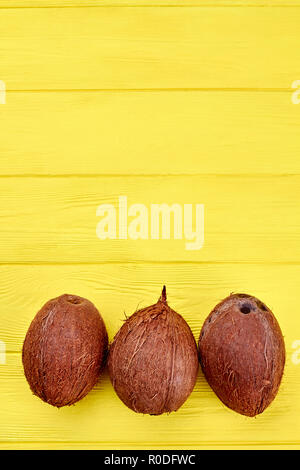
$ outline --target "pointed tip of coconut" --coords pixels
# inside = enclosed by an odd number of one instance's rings
[[[162,303],[166,303],[167,302],[166,287],[164,284],[161,295],[159,299],[159,301],[164,302]]]

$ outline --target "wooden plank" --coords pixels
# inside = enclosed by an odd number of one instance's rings
[[[85,399],[73,406],[58,410],[42,402],[32,395],[23,375],[20,354],[10,355],[8,366],[0,368],[1,379],[0,402],[1,420],[0,445],[5,447],[23,444],[24,448],[34,442],[38,448],[44,448],[60,446],[71,447],[76,443],[79,448],[83,442],[87,446],[94,446],[98,448],[180,448],[193,448],[227,446],[241,447],[246,445],[256,447],[293,445],[299,447],[299,416],[300,410],[299,399],[299,373],[297,367],[288,363],[284,379],[279,394],[271,406],[255,419],[242,416],[227,409],[212,392],[201,373],[193,392],[187,401],[178,412],[153,418],[147,415],[139,415],[126,408],[120,401],[114,392],[106,372],[99,384]]]
[[[168,299],[173,308],[183,315],[197,339],[205,318],[217,303],[232,292],[252,293],[269,305],[276,315],[284,333],[290,356],[293,341],[298,339],[297,335],[300,329],[300,318],[292,313],[297,310],[299,273],[300,269],[299,265],[252,264],[183,264],[171,265],[164,263],[146,263],[134,265],[127,264],[105,265],[40,265],[0,266],[1,284],[0,296],[2,308],[1,313],[1,327],[0,340],[5,343],[8,353],[20,352],[27,329],[34,316],[46,301],[64,293],[76,294],[91,299],[102,314],[108,330],[109,338],[112,339],[120,327],[126,315],[130,315],[138,308],[153,304],[160,295],[163,284],[166,284]]]
[[[262,265],[180,265],[151,264],[147,265],[59,266],[5,266],[0,267],[1,279],[1,339],[6,341],[10,351],[19,350],[27,328],[37,309],[49,298],[64,292],[73,292],[90,298],[100,310],[106,323],[111,339],[121,325],[124,311],[129,315],[139,306],[146,306],[156,300],[163,282],[167,283],[169,303],[189,322],[196,337],[206,316],[218,301],[232,291],[252,292],[272,307],[284,333],[287,351],[287,362],[283,383],[278,397],[267,411],[253,420],[236,414],[224,407],[210,389],[200,372],[194,392],[180,411],[174,414],[157,418],[136,415],[125,407],[114,393],[106,373],[94,391],[74,407],[58,410],[43,403],[31,394],[23,374],[20,353],[8,352],[6,365],[0,365],[0,411],[1,417],[0,448],[29,447],[35,443],[37,448],[89,447],[106,448],[172,448],[224,447],[229,446],[241,447],[246,446],[260,447],[289,446],[299,447],[300,405],[298,398],[300,390],[299,370],[300,366],[292,362],[293,342],[297,339],[300,326],[299,316],[294,314],[298,309],[298,292],[299,266],[266,264]]]
[[[297,6],[300,4],[299,0],[187,0],[105,0],[72,0],[72,2],[69,0],[0,0],[0,8],[60,8],[89,7],[109,7],[107,6],[130,7],[134,6],[139,7],[167,6],[165,7],[204,7],[209,6],[213,7],[218,6],[232,6],[236,7],[251,6],[284,7]]]
[[[1,60],[1,78],[10,90],[35,89],[70,89],[217,88],[245,88],[290,89],[292,82],[300,77],[299,42],[300,11],[298,7],[267,8],[255,7],[246,9],[232,7],[206,8],[135,8],[104,7],[100,8],[48,8],[2,9],[0,37],[2,55]]]
[[[292,105],[290,93],[284,92],[203,92],[189,91],[167,92],[151,92],[7,92],[7,105],[2,106],[0,115],[1,145],[0,174],[4,175],[107,174],[207,174],[258,173],[287,174],[300,173],[300,140],[299,136],[300,106]]]
[[[2,178],[0,187],[1,209],[1,227],[0,263],[83,263],[165,261],[171,263],[179,261],[200,262],[255,262],[294,263],[300,261],[299,217],[300,176],[236,176],[139,177],[98,177]],[[169,239],[163,239],[161,229],[157,239],[153,238],[152,230],[154,226],[150,219],[153,204],[178,204],[183,216],[184,204],[192,204],[193,211],[192,216],[195,225],[196,204],[204,204],[204,244],[202,248],[201,237],[202,223],[199,219],[199,244],[191,251],[184,230],[180,234],[182,239],[174,239],[173,222],[171,217]],[[126,239],[119,239],[119,196],[127,197],[128,211],[131,204],[142,204],[148,216],[148,226],[145,230],[146,239],[135,239],[129,234]],[[106,214],[96,216],[96,209],[103,204],[111,204],[116,218],[116,239],[100,239],[96,233],[97,226]],[[128,215],[128,227],[135,217]]]

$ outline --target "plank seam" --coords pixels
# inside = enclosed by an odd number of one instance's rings
[[[0,262],[0,267],[9,266],[78,266],[117,265],[121,266],[130,265],[169,265],[240,265],[276,265],[280,266],[285,265],[300,266],[300,261],[264,261],[266,260],[258,261],[208,261],[182,260],[166,261],[144,260],[132,260],[134,259],[126,261],[120,261],[78,262],[49,262],[45,261],[37,262],[32,261],[16,262]]]
[[[91,92],[108,93],[143,93],[170,92],[168,93],[177,92],[216,92],[236,92],[241,93],[241,92],[264,93],[290,93],[293,91],[291,87],[281,88],[241,87],[222,87],[181,87],[167,88],[169,87],[162,88],[158,87],[156,88],[94,88],[62,89],[64,88],[52,89],[12,89],[6,88],[6,93],[70,93],[87,93]]]
[[[11,6],[0,6],[0,10],[23,9],[67,9],[96,8],[194,8],[250,8],[296,8],[300,7],[300,4],[273,4],[266,3],[258,4],[254,3],[244,4],[233,4],[235,3],[227,4],[211,4],[205,3],[200,5],[186,4],[177,4],[155,5],[123,4],[117,4],[89,5],[43,5]]]

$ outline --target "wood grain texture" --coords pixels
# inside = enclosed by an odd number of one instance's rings
[[[6,364],[0,363],[0,449],[117,449],[300,448],[300,366],[295,359],[295,340],[299,340],[298,290],[300,275],[299,227],[300,173],[299,107],[291,103],[291,83],[300,78],[299,41],[300,1],[268,0],[140,0],[70,0],[0,0],[1,79],[7,84],[6,106],[0,106],[0,286],[1,314],[0,340],[6,344]],[[156,301],[164,283],[167,287],[170,306],[184,316],[197,338],[206,315],[230,292],[245,292],[256,295],[273,310],[284,333],[288,361],[279,395],[270,408],[256,419],[248,419],[224,408],[200,374],[192,396],[178,413],[160,417],[138,416],[126,408],[115,395],[106,372],[93,392],[75,406],[57,411],[32,396],[22,371],[21,348],[28,327],[37,310],[49,299],[66,292],[81,295],[91,300],[101,311],[111,340],[127,315]],[[128,203],[195,203],[205,203],[205,245],[198,252],[185,251],[184,240],[100,241],[96,236],[96,207],[102,203],[116,203],[119,195],[128,195]]]
[[[11,266],[1,267],[1,339],[6,341],[9,351],[19,351],[27,328],[36,311],[47,299],[60,293],[63,286],[68,291],[86,296],[96,304],[105,320],[111,339],[121,325],[125,310],[127,314],[156,300],[163,281],[167,284],[169,302],[190,324],[194,334],[198,336],[203,321],[214,305],[231,291],[254,292],[273,309],[284,333],[287,351],[287,362],[283,382],[278,396],[267,411],[255,419],[248,419],[225,408],[213,393],[200,372],[194,392],[186,403],[177,413],[162,417],[140,416],[127,409],[115,395],[106,373],[95,390],[74,407],[57,410],[45,404],[32,395],[23,375],[20,353],[8,352],[6,366],[0,366],[1,387],[0,394],[0,411],[3,424],[0,430],[0,448],[30,447],[35,443],[36,448],[70,448],[74,447],[121,448],[188,448],[230,446],[299,446],[299,422],[295,417],[300,414],[299,395],[299,367],[291,362],[292,346],[300,326],[298,317],[292,313],[298,309],[297,293],[299,274],[298,266],[252,265],[180,265],[174,266],[161,265],[75,266]],[[18,285],[18,295],[14,292]]]
[[[292,344],[300,330],[300,317],[293,312],[297,311],[299,274],[300,270],[299,265],[251,264],[192,264],[141,263],[143,264],[63,265],[34,265],[0,266],[1,284],[0,296],[2,308],[1,312],[1,334],[0,339],[6,343],[8,352],[20,352],[26,332],[34,316],[46,301],[64,293],[79,295],[87,298],[95,304],[104,319],[111,341],[121,325],[126,315],[131,315],[138,308],[146,307],[156,302],[161,292],[162,286],[166,283],[168,300],[171,307],[183,316],[190,326],[197,339],[203,322],[215,305],[232,292],[241,292],[254,294],[270,307],[281,325],[289,353]]]
[[[300,176],[217,176],[163,177],[153,176],[149,177],[122,177],[3,178],[0,185],[2,237],[0,252],[0,263],[84,263],[160,261],[174,262],[179,261],[220,263],[229,261],[246,262],[300,263],[299,224],[299,206]],[[99,239],[96,234],[96,227],[101,218],[96,216],[96,209],[101,204],[114,204],[118,218],[118,199],[120,195],[128,197],[128,206],[137,203],[144,204],[150,213],[151,204],[204,204],[205,241],[202,249],[190,251],[186,249],[186,240],[173,240],[172,219],[170,239],[151,239],[149,217],[148,240]]]
[[[239,8],[231,7],[209,8],[132,8],[52,8],[2,9],[0,36],[2,54],[1,61],[1,78],[10,90],[57,89],[216,88],[245,88],[290,89],[292,82],[300,77],[299,47],[298,49],[300,11],[299,7],[281,8]]]
[[[21,0],[0,0],[0,8],[52,8],[101,7],[133,7],[151,7],[155,6],[159,7],[163,6],[172,7],[207,7],[224,6],[243,7],[251,6],[274,7],[292,7],[297,6],[300,4],[299,0],[187,0],[104,0]]]
[[[292,104],[290,92],[261,92],[191,91],[157,92],[7,92],[7,104],[0,114],[1,144],[0,175],[111,174],[129,175],[150,174],[256,174],[269,173],[273,174],[300,173],[300,141],[299,137],[300,107]]]
[[[18,441],[26,445],[34,443],[37,448],[45,448],[53,446],[53,441],[66,448],[72,447],[76,442],[78,449],[82,446],[94,446],[98,448],[140,448],[142,442],[151,448],[197,448],[222,445],[237,446],[254,443],[258,446],[274,446],[274,441],[281,445],[299,445],[299,424],[295,419],[295,414],[300,412],[299,408],[298,391],[290,392],[296,381],[299,385],[299,376],[295,367],[288,364],[285,377],[278,397],[266,412],[255,419],[243,417],[225,408],[213,393],[200,372],[196,386],[188,401],[178,412],[157,417],[139,415],[126,408],[114,393],[106,373],[97,386],[87,397],[75,406],[57,410],[42,402],[32,395],[22,374],[21,355],[14,354],[9,357],[8,367],[0,369],[2,386],[0,393],[0,403],[2,422],[6,423],[5,427],[1,426],[0,435],[0,447],[5,448],[18,446]],[[293,395],[294,403],[290,403]]]

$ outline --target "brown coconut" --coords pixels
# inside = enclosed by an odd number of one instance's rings
[[[46,402],[57,407],[73,404],[84,397],[93,387],[96,383],[102,368],[106,355],[108,342],[106,329],[103,321],[96,307],[88,300],[78,296],[65,294],[47,302],[37,314],[29,327],[24,343],[22,356],[25,375],[33,393]]]
[[[192,333],[186,321],[177,313],[168,306],[166,298],[166,290],[164,286],[161,297],[156,304],[140,310],[127,319],[115,337],[110,349],[108,363],[110,377],[116,392],[121,400],[130,408],[136,412],[154,415],[158,415],[178,410],[191,393],[195,384],[198,368],[198,356],[196,344]]]
[[[209,384],[224,404],[233,410],[241,414],[252,417],[264,411],[270,404],[277,394],[283,373],[285,361],[285,346],[281,330],[277,321],[270,309],[255,297],[245,294],[232,294],[216,306],[207,318],[200,333],[199,346],[200,362],[205,376]]]

